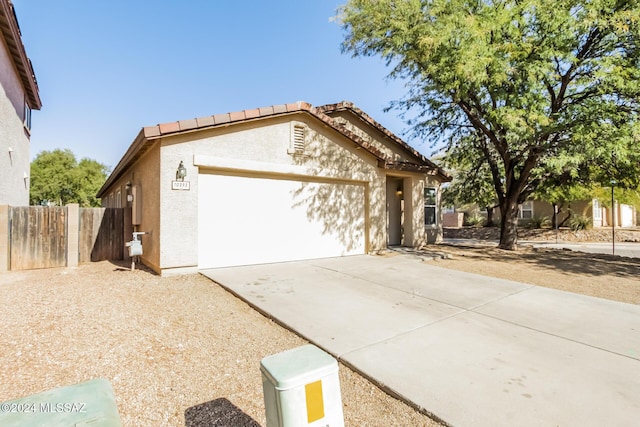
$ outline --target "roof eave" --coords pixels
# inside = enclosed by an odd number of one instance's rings
[[[437,171],[436,175],[446,182],[450,182],[452,178],[446,171],[424,156],[396,135],[352,103],[347,101],[315,107],[320,111],[326,114],[342,111],[349,111],[361,120],[373,127],[407,151],[422,163]]]
[[[19,74],[20,79],[24,87],[29,107],[34,110],[39,110],[42,106],[37,82],[31,62],[27,55],[23,44],[19,27],[13,6],[9,0],[0,0],[0,31],[4,38],[9,51],[10,55]]]
[[[162,138],[226,127],[231,125],[293,114],[305,113],[310,115],[353,142],[376,159],[380,167],[388,169],[403,170],[409,170],[409,165],[402,169],[392,166],[392,162],[378,149],[343,125],[338,123],[324,112],[323,108],[314,107],[306,102],[300,101],[296,103],[283,104],[243,111],[227,113],[187,120],[165,123],[142,128],[137,136],[104,184],[98,192],[97,197],[102,197],[107,190],[154,144]],[[442,170],[428,160],[419,165],[414,163],[414,171],[439,176],[442,181],[448,181],[452,180]],[[394,141],[407,145],[396,136]]]
[[[96,197],[102,198],[107,189],[120,178],[129,167],[131,165],[142,155],[144,147],[153,143],[152,139],[154,138],[149,139],[145,137],[144,129],[142,129],[132,143],[125,154],[121,159],[98,192]]]

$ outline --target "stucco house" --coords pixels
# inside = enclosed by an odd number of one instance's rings
[[[419,246],[439,240],[442,234],[439,206],[440,183],[451,180],[448,174],[351,103],[346,102],[315,107],[304,101],[192,119],[143,128],[98,193],[105,207],[131,207],[133,229],[144,232],[142,262],[160,274],[178,274],[210,268],[372,253],[393,245]]]
[[[603,204],[599,199],[595,198],[590,200],[579,200],[570,202],[559,214],[558,220],[559,224],[566,220],[569,215],[580,215],[589,218],[594,228],[609,227],[615,222],[615,226],[622,227],[632,227],[636,226],[636,211],[635,207],[615,201],[614,208],[602,206]],[[526,223],[529,220],[536,217],[543,217],[552,218],[554,214],[554,209],[553,205],[547,202],[535,200],[524,202],[520,207],[519,216],[520,220]]]
[[[30,62],[21,39],[21,33],[12,3],[8,0],[0,0],[0,162],[0,205],[27,206],[29,202],[30,146],[31,111],[41,109],[41,102],[37,82]]]
[[[566,203],[559,210],[557,220],[563,226],[569,226],[571,217],[576,215],[588,218],[593,228],[609,227],[613,224],[617,227],[636,227],[638,223],[637,218],[638,211],[634,206],[620,203],[616,200],[613,208],[604,206],[601,200],[594,198],[590,200],[577,200]],[[549,202],[537,200],[527,200],[518,207],[518,223],[525,226],[537,218],[545,218],[551,222],[554,215],[554,206]],[[476,205],[469,209],[459,209],[448,207],[443,207],[443,227],[448,228],[458,228],[463,226],[463,215],[470,215],[474,212],[485,219],[487,215],[484,210],[479,210]],[[496,222],[500,220],[500,209],[496,207],[493,211],[493,218]]]

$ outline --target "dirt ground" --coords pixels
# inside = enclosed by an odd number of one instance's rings
[[[437,266],[452,269],[527,283],[632,304],[640,304],[640,259],[599,254],[591,254],[564,250],[542,249],[523,246],[516,251],[506,251],[491,247],[455,246],[442,244],[437,247],[438,252],[451,255],[452,259],[438,259],[433,261]]]
[[[212,426],[206,415],[222,399],[234,406],[239,414],[264,426],[265,422],[259,361],[264,357],[304,344],[302,339],[261,315],[214,283],[199,275],[160,277],[145,269],[129,271],[129,265],[100,262],[69,268],[0,273],[0,401],[14,399],[56,387],[73,384],[100,377],[111,381],[124,426]],[[640,260],[564,251],[524,249],[508,252],[492,248],[459,247],[440,245],[437,250],[453,258],[430,262],[437,266],[508,279],[640,305]],[[436,426],[440,424],[388,395],[345,366],[340,365],[340,379],[346,426]]]
[[[101,262],[66,268],[0,273],[0,402],[26,396],[57,387],[75,384],[95,378],[107,378],[112,384],[123,426],[202,427],[216,425],[211,420],[219,402],[225,402],[243,421],[223,425],[244,426],[265,425],[260,361],[263,357],[305,344],[304,340],[266,318],[203,276],[160,277],[147,270],[129,271],[128,265]],[[346,426],[436,426],[441,425],[389,395],[341,364],[339,371],[345,421]]]

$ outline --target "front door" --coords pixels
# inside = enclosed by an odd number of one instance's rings
[[[387,195],[386,199],[387,209],[387,226],[388,246],[401,245],[403,242],[403,219],[404,215],[403,202],[403,180],[400,178],[387,177],[387,184],[386,189]]]

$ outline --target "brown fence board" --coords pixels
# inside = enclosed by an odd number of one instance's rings
[[[67,212],[66,207],[11,207],[9,216],[11,224],[10,230],[10,270],[19,270],[57,267],[66,266]]]
[[[52,207],[31,206],[27,207],[8,207],[9,233],[9,270],[24,270],[67,266],[69,258],[67,252],[69,217],[67,207]],[[125,208],[80,208],[78,222],[73,221],[72,227],[78,227],[78,262],[86,262],[108,260],[123,260],[125,255],[124,239],[125,217]]]
[[[79,248],[79,262],[86,262],[108,260],[124,260],[124,208],[81,208],[80,213]]]

